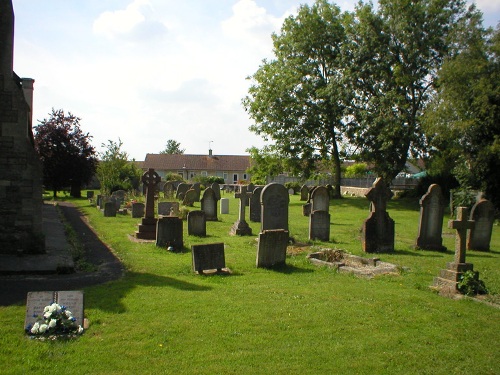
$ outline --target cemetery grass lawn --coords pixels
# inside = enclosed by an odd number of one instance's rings
[[[290,233],[295,241],[285,267],[273,270],[255,268],[256,238],[261,224],[249,222],[254,235],[245,237],[228,236],[229,228],[237,220],[238,202],[227,193],[230,203],[230,215],[219,215],[219,222],[207,222],[207,238],[188,236],[184,221],[184,252],[171,253],[152,244],[134,242],[129,239],[140,220],[125,216],[106,218],[85,200],[72,200],[81,208],[103,241],[109,245],[125,265],[127,272],[120,280],[85,289],[85,314],[91,325],[81,338],[66,342],[41,342],[27,339],[23,334],[25,300],[14,306],[0,307],[0,349],[1,373],[40,373],[47,371],[69,374],[128,374],[151,373],[182,374],[467,374],[498,374],[500,370],[500,308],[466,299],[452,300],[439,296],[429,288],[433,280],[453,257],[454,233],[447,226],[447,215],[443,224],[445,252],[413,250],[418,227],[419,209],[417,200],[392,200],[387,209],[396,223],[396,252],[376,255],[385,261],[401,265],[400,274],[364,279],[311,265],[305,255],[321,247],[344,249],[356,255],[372,257],[361,252],[360,228],[368,213],[368,201],[359,197],[331,201],[331,242],[308,242],[308,218],[302,216],[302,203],[297,195],[291,197],[289,216]],[[234,273],[230,276],[199,276],[192,273],[190,245],[224,241],[226,264]],[[490,252],[468,251],[467,258],[497,300],[500,289],[500,227],[495,224]]]

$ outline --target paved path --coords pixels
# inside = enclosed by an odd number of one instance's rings
[[[0,270],[5,272],[9,268],[18,274],[0,274],[0,306],[5,306],[17,303],[25,303],[27,291],[62,290],[75,290],[117,279],[123,275],[123,267],[117,258],[104,243],[100,241],[92,229],[88,226],[85,218],[77,208],[70,203],[60,202],[59,207],[68,223],[72,226],[84,249],[87,262],[94,264],[98,268],[96,272],[83,273],[79,272],[68,274],[45,274],[60,265],[62,260],[68,262],[68,246],[64,231],[64,224],[59,220],[56,207],[45,205],[43,210],[44,220],[43,227],[47,242],[49,256],[27,256],[20,258],[13,256],[0,258],[1,265]],[[63,269],[67,267],[69,263],[63,263]]]

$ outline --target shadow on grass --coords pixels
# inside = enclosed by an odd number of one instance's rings
[[[386,253],[384,254],[401,255],[407,256],[426,257],[442,257],[442,255],[452,255],[455,253],[451,251],[443,251],[421,250],[410,251],[406,250],[397,250],[397,248],[394,252],[390,253]]]
[[[281,273],[286,274],[309,273],[315,272],[313,270],[309,269],[300,268],[292,265],[284,264],[280,264],[282,265],[277,265],[272,267],[268,267],[267,269]]]

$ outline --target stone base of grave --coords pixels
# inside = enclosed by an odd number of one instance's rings
[[[237,220],[239,221],[235,222],[231,228],[230,233],[232,235],[241,235],[239,236],[248,235],[252,235],[252,230],[249,226],[247,222],[242,220]]]
[[[142,222],[138,226],[138,231],[135,232],[135,236],[137,239],[150,240],[155,240],[156,238],[156,227],[157,219],[155,218],[142,218]]]
[[[467,271],[473,271],[473,264],[469,263],[461,263],[449,262],[446,269],[441,270],[439,276],[434,278],[433,288],[439,290],[440,294],[448,295],[449,294],[455,294],[459,293],[458,288],[458,284],[463,274]],[[478,275],[478,271],[474,273]]]
[[[387,213],[383,213],[383,215],[377,215],[376,212],[371,212],[369,218],[364,221],[362,229],[362,244],[364,252],[369,253],[392,252],[394,251],[395,225],[394,221]]]

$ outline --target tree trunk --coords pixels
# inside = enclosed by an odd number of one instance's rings
[[[335,167],[334,176],[334,189],[333,194],[334,194],[333,198],[338,199],[342,198],[341,191],[341,162],[339,154],[339,152],[336,139],[334,139],[333,144],[333,158]]]

